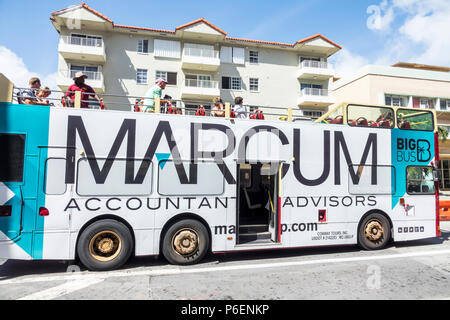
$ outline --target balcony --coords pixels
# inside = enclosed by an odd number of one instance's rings
[[[335,103],[335,98],[330,95],[330,91],[325,89],[307,88],[301,90],[300,97],[297,104],[301,107],[307,106],[310,107],[317,107],[322,108],[327,107]]]
[[[96,92],[101,93],[105,93],[105,87],[104,80],[103,76],[101,72],[95,72],[85,71],[84,74],[88,75],[88,79],[86,79],[86,84],[92,87]],[[73,84],[74,82],[73,78],[77,72],[76,70],[70,71],[69,69],[65,71],[60,71],[58,75],[57,82],[58,87],[63,91],[67,90],[69,86]]]
[[[211,100],[215,97],[220,96],[219,81],[202,80],[186,79],[181,91],[182,99],[189,99],[194,100],[198,99],[203,100]]]
[[[300,64],[300,68],[297,74],[297,78],[300,79],[326,80],[330,78],[335,76],[335,71],[332,65],[326,62],[317,61],[309,60],[305,60]]]
[[[103,63],[106,61],[106,54],[104,45],[102,39],[83,38],[79,37],[67,36],[61,36],[58,48],[59,53],[66,59],[81,61]]]
[[[199,48],[187,48],[185,47],[183,51],[182,60],[182,69],[198,70],[205,71],[214,72],[218,70],[220,66],[220,61],[219,52],[214,50]]]

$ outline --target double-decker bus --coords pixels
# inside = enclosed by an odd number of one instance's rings
[[[0,259],[79,260],[90,270],[110,270],[119,268],[132,256],[162,255],[172,264],[185,265],[198,263],[208,253],[358,244],[366,250],[383,249],[391,240],[406,241],[435,237],[440,234],[438,207],[438,143],[434,111],[344,103],[336,107],[316,122],[270,121],[124,112],[22,105],[5,102],[0,104]]]

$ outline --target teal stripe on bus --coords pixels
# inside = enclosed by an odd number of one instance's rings
[[[9,187],[14,190],[15,196],[8,202],[16,205],[21,202],[23,195],[24,203],[22,214],[22,231],[20,236],[12,240],[34,259],[42,259],[43,255],[43,247],[44,217],[40,217],[38,212],[40,207],[45,207],[45,197],[43,185],[44,177],[44,172],[38,168],[45,168],[41,165],[47,157],[47,149],[39,147],[48,147],[49,135],[50,107],[42,106],[35,106],[19,105],[7,103],[0,103],[0,133],[19,134],[26,134],[25,150],[24,173],[24,178],[21,184],[15,184],[4,183]],[[11,225],[0,224],[0,230],[6,234],[11,227]],[[16,228],[20,228],[20,219],[14,223]]]

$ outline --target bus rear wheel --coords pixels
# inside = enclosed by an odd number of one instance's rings
[[[78,243],[77,250],[78,256],[83,264],[91,271],[107,271],[114,270],[119,268],[128,261],[132,253],[133,241],[129,229],[123,224],[114,220],[102,220],[94,223],[85,229],[80,236]]]
[[[365,218],[360,225],[358,235],[358,240],[359,244],[363,249],[368,250],[380,250],[385,248],[391,239],[391,231],[390,224],[387,218],[383,215],[379,213],[374,213],[369,215]]]
[[[209,248],[209,238],[207,230],[203,224],[196,220],[183,220],[176,223],[169,228],[165,234],[163,239],[162,248],[163,255],[167,259],[169,263],[176,265],[192,265],[201,261],[205,256]]]

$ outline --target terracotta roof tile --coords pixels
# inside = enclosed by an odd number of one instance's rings
[[[154,32],[160,32],[164,33],[175,34],[177,30],[180,30],[185,28],[202,22],[206,24],[215,30],[221,33],[226,36],[227,33],[211,23],[204,18],[201,18],[178,27],[173,31],[164,30],[141,27],[130,26],[122,25],[115,25],[113,21],[104,15],[93,9],[89,7],[86,3],[82,2],[82,4],[78,6],[71,7],[57,11],[52,13],[51,21],[55,19],[52,17],[61,13],[70,8],[82,7],[96,15],[101,18],[109,22],[116,28],[122,28]],[[300,40],[293,44],[256,40],[235,38],[231,37],[225,37],[225,40],[239,41],[253,43],[265,44],[277,46],[290,47],[294,47],[298,44],[301,44],[308,41],[319,37],[324,40],[342,50],[342,47],[334,42],[319,34],[313,36]]]

